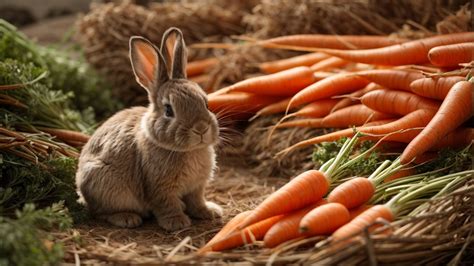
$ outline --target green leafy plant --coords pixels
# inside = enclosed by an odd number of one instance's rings
[[[58,243],[54,243],[53,240],[44,230],[50,230],[54,228],[60,230],[64,230],[71,227],[72,221],[62,203],[58,203],[43,209],[36,209],[33,204],[27,204],[20,210],[16,210],[14,218],[0,217],[0,265],[17,265],[21,266],[40,265],[55,265],[59,263],[63,256],[62,246]]]

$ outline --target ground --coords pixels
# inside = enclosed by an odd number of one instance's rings
[[[236,214],[244,210],[250,209],[258,203],[267,195],[286,182],[286,178],[264,177],[256,176],[249,167],[229,162],[222,163],[214,180],[208,186],[207,199],[216,202],[224,208],[224,217],[218,220],[210,221],[194,220],[191,227],[172,233],[168,233],[162,230],[153,219],[147,220],[141,227],[134,229],[123,229],[96,221],[90,221],[84,224],[79,224],[75,228],[64,233],[54,233],[56,237],[65,244],[65,262],[72,262],[91,263],[104,262],[131,263],[176,261],[187,260],[195,256],[192,252],[201,246],[215,234],[223,224]]]

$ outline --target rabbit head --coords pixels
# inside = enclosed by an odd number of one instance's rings
[[[132,66],[137,82],[147,91],[150,104],[148,110],[142,119],[140,128],[149,139],[162,148],[174,151],[186,151],[203,148],[217,143],[219,131],[217,120],[214,114],[208,110],[206,93],[196,83],[186,79],[186,72],[187,54],[182,32],[176,28],[170,28],[164,33],[160,50],[145,38],[133,36],[130,40],[130,57]]]

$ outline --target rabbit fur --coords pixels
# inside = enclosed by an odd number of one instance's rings
[[[101,125],[91,137],[81,152],[76,179],[79,194],[93,215],[114,225],[129,228],[139,226],[143,218],[151,214],[155,216],[159,225],[166,230],[172,231],[191,226],[190,217],[201,219],[213,219],[222,215],[222,208],[214,203],[205,200],[205,188],[216,167],[216,157],[214,147],[218,141],[219,130],[216,116],[208,110],[206,94],[197,84],[186,79],[186,48],[181,31],[176,28],[171,28],[164,33],[160,50],[143,37],[130,37],[130,57],[133,70],[138,83],[147,91],[150,103],[148,107],[135,107],[118,112]]]

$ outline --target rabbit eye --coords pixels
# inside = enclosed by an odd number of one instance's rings
[[[172,108],[170,104],[166,104],[164,105],[165,111],[165,116],[168,117],[173,117],[174,115],[173,109]]]

